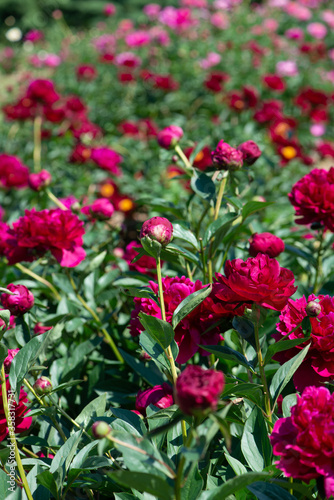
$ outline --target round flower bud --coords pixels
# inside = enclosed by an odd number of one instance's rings
[[[305,309],[306,312],[309,317],[318,317],[322,310],[321,305],[320,303],[314,301],[310,301],[307,305]]]
[[[49,394],[52,390],[52,384],[49,378],[45,377],[46,376],[41,376],[41,377],[37,379],[33,386],[35,392],[39,395]]]
[[[39,171],[41,172],[36,173],[32,173],[29,175],[28,182],[30,188],[35,191],[40,191],[44,188],[50,185],[52,179],[51,175],[48,171],[44,170]]]
[[[247,165],[253,165],[256,161],[261,155],[262,154],[257,144],[253,141],[249,140],[241,144],[237,147],[237,150],[241,152],[243,157],[243,162]]]
[[[243,155],[241,151],[239,151],[231,146],[223,140],[220,140],[215,150],[211,152],[212,161],[216,166],[218,168],[222,170],[229,170],[233,171],[238,170],[243,166]]]
[[[110,426],[105,422],[103,421],[96,421],[92,426],[92,432],[93,436],[97,439],[102,439],[106,437],[110,434],[111,430]]]
[[[268,232],[258,233],[253,234],[249,241],[250,245],[249,249],[249,253],[253,258],[259,253],[267,254],[270,258],[274,258],[284,251],[285,247],[283,240],[276,236]]]
[[[175,393],[175,399],[181,410],[188,415],[203,415],[208,412],[216,410],[219,398],[223,391],[225,382],[223,373],[221,371],[209,370],[205,370],[196,365],[188,365],[184,371],[179,376],[176,382]]]
[[[170,149],[176,146],[179,141],[182,137],[183,135],[183,131],[180,127],[173,125],[170,126],[165,128],[158,133],[157,138],[158,143],[162,148],[166,149]]]
[[[173,237],[173,227],[171,223],[168,219],[161,217],[153,217],[143,223],[140,234],[140,239],[141,239],[147,236],[153,240],[157,241],[163,246],[168,245],[171,241]]]
[[[101,221],[110,219],[114,211],[114,208],[111,202],[106,198],[100,198],[96,200],[91,204],[84,206],[80,211],[87,216],[91,221],[96,219]]]
[[[34,303],[34,297],[32,293],[23,285],[19,285],[10,284],[6,287],[10,291],[14,293],[10,295],[6,293],[1,294],[0,300],[4,308],[9,310],[14,316],[18,316],[22,315],[28,311],[33,307]]]

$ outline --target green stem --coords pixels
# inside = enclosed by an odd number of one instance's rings
[[[186,461],[186,459],[184,455],[182,455],[178,466],[177,471],[175,482],[175,499],[177,500],[181,500],[182,479],[184,466]],[[190,430],[189,434],[185,442],[184,441],[184,446],[186,447],[190,446],[193,437],[192,430]]]
[[[49,288],[52,292],[57,300],[59,301],[61,300],[61,296],[60,295],[54,286],[48,281],[35,273],[18,262],[15,266],[18,269],[22,272],[32,277]]]
[[[192,173],[193,169],[193,168],[189,160],[184,153],[179,145],[176,145],[175,148],[176,153],[177,153],[182,160],[187,170],[191,170]]]
[[[256,348],[257,355],[259,367],[260,376],[263,387],[264,393],[265,409],[266,415],[270,423],[272,423],[272,416],[270,399],[270,395],[264,367],[264,362],[261,349],[259,337],[259,323],[257,319],[254,323],[254,329]],[[259,311],[256,307],[255,311]]]
[[[228,171],[226,171],[222,180],[221,181],[218,193],[215,209],[214,214],[214,220],[215,222],[218,218],[221,205],[225,189],[228,176]]]
[[[201,238],[199,238],[200,246],[201,255],[203,271],[203,283],[205,284],[207,283],[206,278],[206,266],[204,250],[203,243],[203,239]]]
[[[198,238],[200,233],[201,225],[204,219],[210,208],[210,205],[208,205],[203,212],[201,216],[196,229],[196,233],[195,233],[197,238]]]
[[[24,489],[27,496],[28,500],[34,500],[32,495],[28,484],[23,466],[21,460],[17,443],[15,436],[15,420],[13,423],[11,416],[11,412],[8,405],[7,393],[6,380],[5,374],[4,365],[2,365],[1,372],[1,383],[2,395],[3,407],[7,424],[7,427],[9,432],[9,436],[11,443],[14,447],[15,453],[15,458],[16,462]]]
[[[34,167],[34,171],[38,173],[41,169],[41,136],[42,118],[39,114],[35,117],[34,122],[33,134],[34,138],[34,148],[33,153]]]
[[[44,190],[46,191],[47,195],[51,201],[53,201],[60,209],[65,211],[69,209],[68,208],[48,189]]]
[[[314,285],[313,289],[313,293],[316,294],[319,292],[318,288],[320,288],[318,282],[320,277],[322,273],[322,253],[324,238],[324,227],[319,233],[318,239],[319,243],[318,254],[317,252],[316,269],[316,273]]]
[[[77,298],[88,312],[90,313],[98,325],[104,337],[105,341],[109,344],[113,351],[117,359],[122,363],[124,363],[124,360],[119,351],[114,341],[110,335],[104,327],[103,327],[100,319],[93,309],[92,309],[78,292],[75,284],[72,277],[69,274],[68,276],[71,284]]]

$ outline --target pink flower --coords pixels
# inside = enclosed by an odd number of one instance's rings
[[[315,38],[319,40],[324,39],[327,33],[327,29],[325,25],[321,23],[315,22],[314,23],[310,23],[306,28],[308,33]]]
[[[324,21],[330,26],[330,28],[334,29],[334,11],[330,10],[326,10],[322,12],[321,16]]]
[[[34,335],[40,335],[52,329],[52,326],[43,326],[42,323],[38,322],[34,327]]]
[[[326,127],[322,124],[321,123],[317,123],[310,126],[310,133],[315,137],[320,137],[324,135],[326,131]]]
[[[302,28],[296,27],[288,29],[285,33],[285,35],[288,39],[301,40],[304,38],[304,30],[303,32]]]
[[[97,72],[95,66],[88,64],[84,65],[81,65],[76,68],[76,76],[78,80],[92,81],[92,80],[96,79],[97,75]]]
[[[211,152],[212,161],[219,169],[226,170],[238,170],[242,167],[243,163],[243,153],[234,148],[227,143],[223,140],[220,140],[215,150]]]
[[[293,300],[289,299],[287,304],[280,316],[280,322],[277,326],[278,333],[273,334],[277,342],[281,337],[290,333],[289,339],[305,338],[300,326],[295,332],[289,333],[298,326],[307,315],[306,306],[311,302],[318,300],[321,308],[321,313],[315,317],[310,317],[312,329],[310,337],[305,342],[289,350],[276,354],[274,359],[282,363],[290,359],[298,353],[300,349],[304,348],[307,344],[312,344],[305,359],[299,369],[295,372],[293,380],[297,390],[302,390],[309,385],[321,385],[326,381],[334,379],[334,298],[329,296],[318,296],[310,295],[306,301],[305,295],[301,299]]]
[[[146,408],[150,405],[156,406],[161,409],[166,408],[174,404],[173,397],[173,391],[170,385],[165,383],[143,391],[139,391],[136,398],[136,410],[140,412],[142,415],[146,416]]]
[[[171,241],[173,237],[173,227],[171,223],[168,219],[161,217],[153,217],[143,223],[140,234],[140,239],[147,237],[158,242],[163,246],[168,245]]]
[[[27,98],[38,103],[46,105],[50,105],[57,101],[60,97],[55,90],[54,83],[50,80],[37,79],[30,83],[27,90],[26,94]]]
[[[104,14],[108,17],[114,16],[116,12],[116,8],[114,4],[110,3],[109,3],[105,5],[103,10]]]
[[[262,154],[257,144],[253,141],[247,141],[237,146],[237,150],[241,152],[243,161],[246,165],[253,165],[261,155]]]
[[[161,9],[161,7],[159,4],[151,3],[153,4],[148,4],[143,7],[143,11],[149,18],[153,20],[156,19]]]
[[[29,169],[24,165],[23,165],[18,157],[5,154],[0,154],[0,186],[8,189],[11,188],[18,188],[18,189],[26,187],[28,184],[29,173]]]
[[[227,261],[225,267],[225,276],[216,272],[216,297],[224,302],[245,303],[255,303],[261,306],[276,310],[282,310],[288,302],[289,297],[295,293],[297,287],[293,286],[294,278],[293,272],[285,268],[280,267],[278,261],[264,254],[259,254],[254,258],[249,258],[245,262],[241,259],[235,259],[231,261]]]
[[[7,397],[10,402],[11,406],[11,412],[14,412],[15,433],[21,433],[28,429],[32,423],[32,417],[27,416],[28,412],[25,402],[26,404],[28,402],[27,398],[27,394],[21,388],[19,395],[19,401],[17,404],[14,397],[12,393],[8,394],[10,386],[7,376],[6,377],[6,383]],[[2,397],[2,388],[0,388],[0,442],[4,440],[8,436],[9,432],[3,406]]]
[[[208,69],[216,65],[221,61],[221,57],[220,54],[214,52],[210,52],[205,59],[201,60],[200,63],[199,63],[202,69]]]
[[[87,216],[90,220],[94,221],[95,219],[100,220],[106,220],[110,219],[114,211],[114,208],[112,204],[108,199],[104,198],[100,198],[96,200],[91,204],[82,207],[81,212]]]
[[[132,263],[133,259],[137,256],[142,247],[140,243],[136,241],[132,241],[125,247],[125,252],[121,257],[128,263],[130,271],[134,271],[154,277],[156,276],[156,261],[154,257],[144,255],[138,259],[135,263]]]
[[[279,76],[294,76],[298,75],[298,70],[296,62],[291,60],[288,60],[284,61],[279,61],[276,65],[276,71]]]
[[[15,356],[20,350],[19,348],[15,349],[10,349],[8,350],[8,354],[4,361],[4,365],[5,373],[9,373],[11,364]]]
[[[28,288],[23,285],[19,285],[9,284],[6,288],[11,292],[13,292],[13,294],[2,293],[0,297],[1,302],[3,307],[11,312],[12,315],[17,316],[21,316],[32,308],[34,304],[34,297]]]
[[[301,21],[307,21],[312,18],[312,12],[306,7],[305,7],[299,3],[291,1],[286,5],[285,10],[286,12],[293,17]]]
[[[297,396],[297,404],[291,408],[291,417],[279,419],[275,424],[270,438],[274,454],[280,458],[276,466],[282,470],[286,476],[300,479],[307,483],[312,479],[323,479],[327,499],[334,494],[334,485],[333,481],[334,471],[334,395],[330,394],[329,390],[323,387],[311,387],[306,388],[301,397]]]
[[[127,35],[126,34],[125,40],[126,44],[130,47],[138,47],[143,46],[149,44],[151,40],[150,37],[149,32],[141,30],[139,30],[134,32]]]
[[[183,136],[183,129],[175,125],[171,125],[171,126],[165,128],[158,133],[157,139],[158,143],[162,148],[166,149],[170,149],[174,147],[179,141]]]
[[[37,173],[31,173],[29,176],[29,181],[28,179],[29,186],[32,190],[36,191],[40,191],[51,183],[52,178],[50,173],[44,169]]]
[[[118,54],[115,58],[115,64],[118,66],[123,66],[131,68],[135,68],[141,65],[141,60],[138,56],[131,52],[123,52]]]
[[[23,261],[28,261],[30,262],[43,255],[49,250],[62,267],[73,267],[79,264],[85,257],[86,253],[82,247],[83,241],[82,237],[84,233],[83,222],[69,210],[65,211],[56,209],[37,211],[33,209],[25,211],[25,216],[21,217],[13,224],[13,228],[8,230],[8,238],[6,244],[5,254],[8,260],[10,265]]]
[[[199,366],[195,365],[188,365],[184,371],[177,378],[175,390],[175,401],[183,412],[188,415],[202,415],[209,411],[214,412],[217,408],[219,398],[223,391],[225,383],[224,375],[221,371],[211,370],[205,370]]]
[[[216,28],[222,30],[227,29],[229,26],[229,20],[226,14],[222,12],[215,12],[215,13],[211,15],[210,20],[211,24]]]
[[[34,43],[40,41],[44,39],[44,34],[42,31],[38,30],[29,30],[24,37],[25,42],[26,41],[29,41]]]
[[[160,11],[158,19],[163,24],[167,25],[172,29],[177,31],[181,31],[189,28],[197,24],[196,20],[192,18],[192,14],[190,9],[184,8],[177,9],[176,7],[168,6]]]
[[[281,254],[284,251],[285,245],[283,241],[275,235],[268,232],[258,233],[253,234],[249,241],[250,245],[249,249],[249,253],[252,257],[256,257],[258,253],[262,253],[267,255],[272,258],[274,258]]]
[[[122,157],[118,153],[111,149],[107,147],[98,147],[96,148],[92,148],[91,153],[91,158],[100,168],[109,172],[115,175],[119,176],[121,175],[121,171],[118,164],[122,161]]]

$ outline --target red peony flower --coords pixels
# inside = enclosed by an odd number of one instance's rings
[[[297,404],[291,408],[291,417],[279,419],[275,424],[270,438],[274,454],[280,457],[277,467],[281,469],[286,476],[300,479],[307,483],[312,479],[323,479],[326,498],[330,498],[334,493],[334,485],[333,481],[334,471],[334,395],[330,394],[329,390],[323,387],[311,387],[306,388],[301,397],[297,396]]]
[[[106,198],[100,198],[96,200],[91,204],[82,207],[81,212],[87,216],[91,221],[98,220],[106,220],[110,219],[114,211],[114,208],[111,202]]]
[[[174,125],[170,125],[162,130],[158,133],[157,138],[158,143],[162,148],[166,149],[170,149],[176,146],[177,144],[183,136],[183,131],[181,127]]]
[[[166,408],[174,404],[173,397],[173,391],[170,385],[164,382],[162,385],[155,386],[152,388],[142,391],[137,394],[136,401],[136,410],[140,412],[142,415],[146,416],[146,408],[151,404],[161,409]]]
[[[207,355],[208,353],[199,348],[198,344],[209,345],[217,345],[222,339],[219,327],[215,327],[208,331],[206,331],[222,317],[233,317],[235,313],[219,305],[215,307],[216,302],[215,298],[207,297],[204,301],[183,319],[175,329],[175,340],[179,348],[179,354],[176,361],[180,363],[185,363],[199,350],[202,355]],[[172,278],[168,277],[162,279],[167,322],[171,322],[173,313],[177,307],[187,296],[196,291],[201,289],[205,286],[198,280],[194,283],[184,276]],[[141,312],[161,319],[161,311],[159,306],[154,300],[146,298],[134,298],[135,308],[131,313],[130,332],[132,336],[138,336],[144,329],[137,315]],[[158,295],[158,284],[151,281],[149,284],[154,293]],[[231,308],[233,311],[234,304]]]
[[[211,148],[209,146],[205,146],[200,150],[195,157],[193,161],[193,166],[198,169],[202,171],[205,171],[208,167],[212,166],[211,152]],[[187,148],[183,151],[189,160],[191,154],[195,148],[191,147],[192,148]]]
[[[223,391],[225,383],[224,375],[221,371],[211,370],[205,370],[199,366],[195,365],[188,365],[184,371],[177,378],[175,390],[175,401],[183,412],[188,415],[202,415],[209,411],[215,411],[220,397]]]
[[[284,250],[285,246],[284,242],[278,237],[268,232],[258,233],[253,234],[249,241],[250,244],[249,251],[250,256],[256,257],[258,253],[262,253],[267,255],[272,258],[274,258],[281,254]]]
[[[124,256],[123,254],[123,259],[128,263],[130,271],[134,271],[148,275],[154,277],[156,276],[156,261],[153,257],[145,255],[141,257],[134,263],[131,262],[138,254],[142,247],[140,243],[136,241],[132,241],[126,246]]]
[[[9,373],[11,364],[15,356],[20,350],[21,349],[17,348],[15,349],[8,349],[8,354],[4,361],[4,365],[5,373]]]
[[[82,237],[84,233],[83,222],[79,220],[77,216],[68,210],[64,211],[59,209],[43,210],[38,212],[34,209],[25,211],[25,216],[21,217],[13,224],[13,228],[8,230],[8,237],[6,243],[5,254],[10,264],[14,264],[22,261],[26,261],[30,262],[43,255],[49,250],[62,267],[73,267],[79,264],[85,257],[86,253],[82,247],[83,241]]]
[[[60,97],[56,92],[54,87],[54,83],[50,80],[37,79],[30,83],[26,93],[26,97],[37,103],[45,105],[50,105],[57,101]]]
[[[315,169],[301,179],[294,185],[290,194],[288,195],[290,202],[295,208],[297,218],[296,221],[297,224],[309,224],[317,222],[322,224],[331,231],[334,232],[334,167],[331,167],[329,171],[322,169]]]
[[[224,83],[230,79],[230,76],[226,73],[219,71],[211,71],[213,72],[209,73],[205,80],[204,84],[206,88],[214,92],[221,92],[223,89]]]
[[[78,80],[91,81],[93,81],[97,76],[97,72],[95,66],[87,64],[88,65],[81,65],[76,68],[76,76]]]
[[[306,301],[305,295],[301,299],[293,300],[289,299],[287,304],[280,316],[280,323],[277,324],[277,332],[273,336],[277,342],[283,336],[289,334],[289,339],[294,339],[303,338],[304,336],[301,326],[294,333],[289,333],[298,326],[308,314],[307,309],[308,304],[316,300],[320,301],[316,304],[321,307],[321,312],[315,317],[310,317],[312,329],[310,337],[304,340],[305,342],[291,349],[276,354],[273,358],[282,364],[293,357],[308,344],[311,344],[310,348],[306,357],[301,365],[295,373],[293,379],[296,389],[300,391],[309,385],[321,386],[325,382],[334,379],[334,298],[329,296],[321,296],[310,295]]]
[[[121,171],[118,164],[122,161],[122,157],[118,153],[111,149],[106,147],[99,147],[97,148],[92,148],[91,153],[91,158],[100,168],[109,172],[115,175],[119,176],[121,175]]]
[[[293,272],[285,268],[281,268],[278,262],[264,254],[259,254],[254,258],[249,258],[245,262],[241,259],[235,259],[231,261],[227,261],[225,267],[225,276],[216,272],[215,296],[223,302],[244,303],[255,303],[261,306],[276,310],[282,310],[285,306],[290,296],[294,294],[298,287],[293,286],[294,278]]]
[[[238,170],[242,167],[243,163],[243,155],[241,151],[239,151],[231,146],[223,140],[220,140],[215,150],[211,152],[212,161],[217,168],[224,170]]]
[[[16,156],[12,156],[5,154],[0,154],[0,187],[8,188],[23,188],[28,185],[29,173],[29,169],[24,165],[21,162]]]
[[[295,102],[304,112],[308,113],[315,109],[322,108],[327,105],[328,101],[328,96],[324,92],[308,87],[309,88],[302,89],[296,97]]]
[[[43,326],[42,323],[38,322],[34,327],[33,331],[35,336],[40,335],[52,329],[52,326]]]
[[[282,111],[283,103],[278,100],[270,100],[262,102],[262,107],[255,112],[254,117],[255,120],[260,123],[264,123],[269,122],[275,119],[278,119],[282,117]]]
[[[29,186],[32,190],[37,191],[39,191],[46,187],[51,183],[52,178],[51,174],[46,170],[44,169],[37,173],[31,173],[28,180]]]
[[[8,290],[14,294],[2,293],[0,297],[1,302],[4,309],[8,309],[12,315],[17,316],[21,316],[32,308],[34,304],[34,296],[27,287],[23,285],[19,285],[9,284],[7,287]]]
[[[243,162],[247,165],[253,165],[261,155],[262,154],[257,144],[253,141],[249,140],[241,144],[237,147],[238,151],[241,151],[243,159]]]
[[[157,241],[163,246],[168,245],[171,241],[173,237],[173,228],[172,224],[168,219],[161,217],[157,216],[147,220],[143,223],[140,234],[140,239],[144,238],[147,236],[151,239]]]
[[[278,92],[280,92],[284,91],[286,87],[285,83],[278,75],[272,74],[268,74],[263,77],[263,81],[265,85],[269,88]]]
[[[9,381],[6,375],[6,386],[7,392],[8,402],[10,406],[10,411],[16,413],[13,419],[15,424],[15,433],[22,433],[30,427],[32,423],[32,417],[26,416],[28,413],[27,406],[24,404],[28,402],[27,398],[27,394],[21,388],[19,398],[19,403],[16,403],[13,393],[8,393],[10,389]],[[2,388],[0,388],[0,442],[4,440],[8,436],[9,432],[8,428],[3,407],[2,396]]]

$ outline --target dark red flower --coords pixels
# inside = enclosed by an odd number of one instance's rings
[[[221,71],[212,71],[212,72],[208,74],[204,82],[205,87],[210,90],[214,92],[221,92],[223,89],[225,81],[226,82],[231,78],[228,74]]]
[[[96,79],[97,75],[97,72],[95,66],[88,64],[84,65],[81,65],[76,68],[76,76],[78,80],[92,81],[92,80]]]
[[[283,240],[273,234],[268,232],[258,233],[253,234],[249,241],[250,244],[249,251],[250,256],[256,257],[258,253],[262,253],[267,255],[272,258],[274,258],[281,254],[284,250],[285,246]]]
[[[150,256],[144,255],[138,259],[134,264],[132,261],[138,254],[142,247],[140,243],[136,241],[132,241],[126,246],[124,256],[123,254],[123,259],[128,263],[130,271],[134,271],[154,277],[156,276],[156,262],[155,258]]]
[[[249,140],[241,144],[236,148],[240,151],[241,151],[243,158],[243,162],[247,165],[253,165],[261,155],[262,154],[257,144],[253,141]]]
[[[211,152],[212,161],[218,169],[227,170],[238,170],[242,167],[243,163],[243,155],[241,151],[239,151],[231,146],[223,140],[220,140],[215,150]]]
[[[14,294],[2,293],[0,297],[1,302],[3,307],[9,310],[12,315],[17,316],[21,316],[32,308],[34,304],[34,296],[27,287],[23,285],[19,285],[9,284],[7,287],[8,290]]]
[[[57,101],[60,97],[55,90],[54,84],[51,80],[37,79],[30,83],[26,93],[26,97],[31,100],[44,105],[50,105]]]
[[[8,188],[18,188],[18,189],[26,187],[28,185],[29,173],[29,169],[24,165],[23,165],[18,157],[5,154],[0,154],[0,187]]]
[[[28,402],[27,395],[22,389],[20,389],[19,400],[17,404],[14,397],[14,393],[10,392],[10,384],[6,375],[6,386],[8,402],[10,406],[11,410],[14,414],[12,419],[15,426],[15,433],[21,433],[28,429],[32,423],[32,417],[26,416],[28,412],[26,404]],[[2,388],[0,388],[0,442],[4,440],[8,436],[9,432],[3,406],[2,397]]]
[[[263,81],[265,85],[269,88],[278,92],[282,92],[285,90],[286,86],[284,80],[277,75],[273,74],[268,74],[263,77]]]
[[[143,391],[139,391],[136,398],[136,410],[140,412],[142,415],[146,416],[146,408],[150,405],[156,406],[161,409],[166,408],[174,404],[173,397],[173,391],[170,385],[166,383],[162,383],[164,384],[156,386]]]

